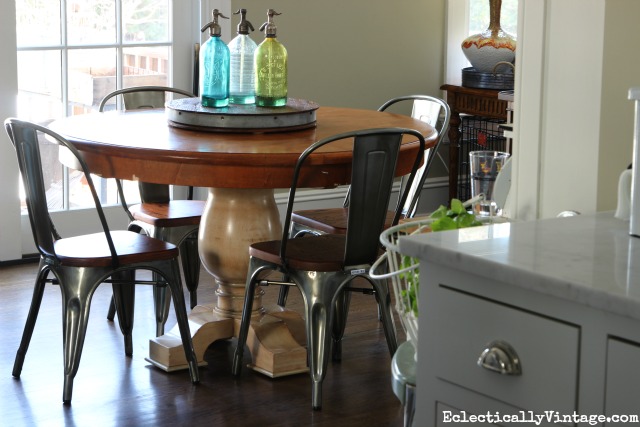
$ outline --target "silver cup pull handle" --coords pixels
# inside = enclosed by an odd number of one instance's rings
[[[517,376],[522,375],[522,369],[520,360],[518,355],[511,345],[503,341],[497,340],[489,343],[485,349],[482,352],[477,362],[478,366],[499,374]]]

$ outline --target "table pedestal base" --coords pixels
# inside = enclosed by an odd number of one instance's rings
[[[207,202],[203,213],[199,230],[199,253],[203,265],[216,279],[216,301],[213,307],[196,306],[189,316],[193,344],[199,364],[205,364],[204,354],[209,345],[217,340],[231,338],[238,335],[245,296],[247,274],[249,263],[248,247],[252,242],[279,239],[283,233],[273,189],[244,189],[210,188]],[[252,318],[247,344],[253,357],[252,368],[272,378],[307,371],[307,360],[304,321],[297,313],[276,306],[267,310],[262,305],[263,290],[259,287],[254,296]],[[167,371],[188,368],[178,329],[176,325],[169,333],[151,340],[148,361]]]
[[[252,321],[247,340],[247,345],[254,361],[249,367],[271,378],[308,372],[304,321],[299,314],[276,306],[265,313],[258,316]],[[188,317],[195,351],[199,366],[205,366],[204,353],[209,346],[217,340],[237,337],[241,320],[216,315],[213,307],[196,306]],[[145,359],[159,368],[169,372],[188,368],[177,324],[173,329],[164,335],[150,340],[149,345],[149,357]]]

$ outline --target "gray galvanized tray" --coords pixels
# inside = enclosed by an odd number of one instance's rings
[[[498,70],[502,72],[490,73],[477,71],[472,67],[462,69],[462,86],[467,87],[484,89],[505,90],[510,90],[514,88],[514,73],[507,67],[502,66]]]
[[[166,103],[166,112],[170,126],[202,131],[216,132],[263,133],[305,129],[316,126],[316,111],[320,106],[315,102],[299,99],[288,99],[286,106],[280,107],[258,107],[254,105],[236,105],[232,104],[227,107],[218,108],[202,107],[199,97],[177,99]]]

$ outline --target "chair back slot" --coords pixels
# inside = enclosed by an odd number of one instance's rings
[[[60,135],[47,128],[31,123],[12,118],[5,120],[5,127],[15,149],[25,190],[27,205],[34,241],[40,253],[45,257],[55,257],[54,244],[55,240],[60,238],[48,212],[47,201],[41,162],[39,133],[47,136],[48,140],[56,143],[74,157],[84,175],[92,196],[96,210],[110,250],[114,267],[118,265],[118,258],[104,213],[88,167],[75,147]]]
[[[378,251],[378,237],[383,229],[392,189],[399,150],[402,139],[402,133],[393,134],[375,134],[356,137],[354,145],[351,190],[351,199],[348,218],[347,239],[345,251],[345,265],[356,265],[369,263],[376,258]]]

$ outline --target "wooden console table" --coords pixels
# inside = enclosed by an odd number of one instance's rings
[[[449,199],[457,198],[459,153],[461,133],[460,128],[461,121],[460,114],[469,114],[482,117],[507,120],[507,101],[498,99],[499,90],[479,89],[446,84],[441,86],[441,89],[447,92],[446,100],[450,107],[451,111],[450,125],[448,135],[450,141],[449,156]]]

